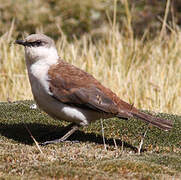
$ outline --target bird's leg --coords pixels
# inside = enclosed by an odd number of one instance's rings
[[[72,126],[71,130],[67,132],[64,136],[60,138],[60,141],[66,141],[66,139],[70,136],[76,131],[80,128],[79,127],[78,125],[73,125],[75,126]]]
[[[67,126],[72,128],[62,137],[58,139],[47,141],[43,143],[40,143],[40,145],[44,145],[57,143],[66,141],[66,139],[72,135],[75,131],[79,129],[79,126],[76,124],[73,123]]]

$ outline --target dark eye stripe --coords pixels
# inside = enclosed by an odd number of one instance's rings
[[[33,46],[31,47],[40,46],[42,45],[42,42],[38,40],[39,41],[30,42],[26,44],[29,46]]]

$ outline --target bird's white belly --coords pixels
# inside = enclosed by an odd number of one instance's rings
[[[52,117],[59,120],[63,120],[76,123],[83,126],[87,125],[91,122],[93,122],[104,117],[105,118],[110,118],[108,116],[102,113],[91,110],[86,109],[68,105],[60,102],[60,101],[56,99],[47,93],[41,85],[42,84],[36,83],[35,82],[37,81],[32,81],[31,86],[32,84],[32,90],[34,97],[35,100],[39,107]]]

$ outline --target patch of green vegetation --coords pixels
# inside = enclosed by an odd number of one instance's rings
[[[138,156],[137,149],[140,142],[140,138],[146,129],[146,125],[140,121],[133,119],[126,121],[115,118],[103,121],[106,141],[106,151],[104,146],[101,131],[101,125],[99,121],[81,129],[71,136],[70,140],[77,140],[80,142],[74,143],[68,142],[40,147],[43,153],[40,152],[30,136],[26,128],[28,128],[34,137],[38,142],[42,142],[51,139],[57,138],[63,134],[60,132],[68,123],[61,121],[56,121],[52,119],[43,112],[38,109],[31,109],[30,106],[35,102],[31,101],[22,101],[11,103],[0,103],[0,176],[5,179],[11,179],[28,178],[32,179],[53,178],[90,179],[88,178],[101,179],[117,179],[121,177],[124,179],[130,178],[139,179],[159,179],[175,177],[181,178],[181,162],[180,158],[181,152],[180,146],[181,140],[181,117],[175,115],[159,114],[158,116],[174,120],[174,127],[172,131],[168,132],[163,132],[156,128],[150,128],[144,140],[143,152]]]
[[[163,166],[167,166],[172,168],[173,169],[177,171],[180,171],[181,173],[181,158],[178,158],[178,155],[180,155],[181,157],[181,153],[175,154],[174,152],[173,154],[168,154],[170,155],[166,154],[160,155],[153,154],[155,155],[151,157],[150,155],[149,159],[150,157],[149,161],[152,162],[156,163],[154,164],[159,164]],[[148,159],[147,160],[148,162]]]

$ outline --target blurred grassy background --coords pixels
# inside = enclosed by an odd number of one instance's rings
[[[73,38],[74,36],[79,37],[86,33],[91,33],[91,35],[97,35],[102,36],[102,32],[106,26],[112,24],[114,19],[119,25],[119,30],[125,34],[129,25],[131,25],[134,35],[140,37],[147,31],[151,37],[160,31],[165,13],[165,9],[167,1],[147,0],[138,0],[134,1],[120,0],[113,0],[109,1],[105,0],[88,0],[84,1],[76,0],[46,0],[48,1],[40,0],[39,1],[33,0],[0,0],[0,35],[7,33],[11,26],[12,22],[14,22],[14,31],[13,33],[14,37],[21,36],[23,32],[30,34],[40,31],[54,38],[58,39],[61,33],[59,30],[63,31],[69,39]],[[181,5],[178,0],[169,1],[169,10],[167,19],[167,23],[171,25],[173,22],[179,25],[181,24]]]
[[[84,1],[74,0],[49,0],[45,1],[27,0],[0,0],[0,97],[0,101],[10,101],[32,99],[32,95],[27,76],[24,60],[24,53],[22,48],[14,45],[13,43],[15,39],[20,38],[32,33],[44,33],[55,39],[60,56],[69,62],[92,74],[105,85],[117,93],[121,98],[130,103],[134,103],[137,108],[151,110],[158,112],[175,113],[180,114],[181,106],[181,84],[180,77],[181,71],[180,67],[181,63],[180,59],[181,49],[180,26],[181,8],[178,0],[173,1],[139,0],[135,1],[119,0],[106,1],[104,0],[88,0]]]

